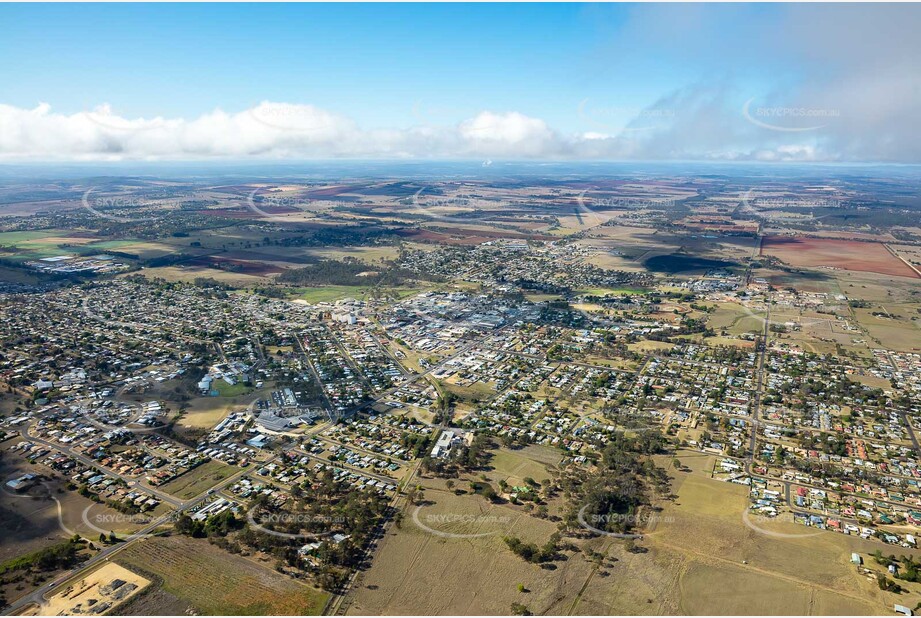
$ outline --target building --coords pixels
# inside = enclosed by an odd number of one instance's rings
[[[16,492],[22,492],[27,490],[37,483],[37,475],[29,473],[30,474],[25,474],[15,479],[6,482],[6,486]]]
[[[455,442],[456,438],[455,434],[452,431],[444,430],[430,453],[433,458],[446,458],[448,457]]]
[[[258,434],[249,440],[247,440],[246,444],[252,447],[261,449],[265,447],[269,442],[269,436],[262,434]]]

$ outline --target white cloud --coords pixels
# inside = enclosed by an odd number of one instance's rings
[[[309,105],[263,102],[253,108],[233,113],[218,109],[195,118],[124,118],[103,104],[90,112],[58,114],[45,102],[30,110],[0,104],[0,160],[150,160],[230,158],[474,158],[557,159],[655,159],[679,158],[792,160],[821,158],[814,149],[801,145],[780,144],[776,149],[739,150],[727,148],[743,136],[727,132],[712,113],[716,100],[698,92],[677,94],[662,103],[681,105],[697,130],[675,129],[681,117],[670,118],[668,123],[648,131],[625,131],[618,135],[594,132],[564,136],[543,121],[517,112],[504,113],[484,111],[451,127],[420,126],[403,129],[363,129],[347,117]]]
[[[0,103],[0,160],[279,158],[471,158],[656,160],[867,161],[921,163],[921,74],[915,65],[921,51],[921,9],[916,5],[780,5],[772,12],[755,5],[670,5],[640,4],[629,8],[629,19],[599,49],[597,80],[617,83],[617,67],[642,59],[643,50],[655,49],[657,63],[675,75],[690,75],[688,84],[673,76],[675,87],[645,109],[627,108],[599,98],[585,99],[572,112],[579,124],[574,133],[565,134],[544,120],[513,111],[460,112],[413,108],[418,127],[363,128],[346,116],[310,105],[267,101],[244,111],[215,110],[194,118],[125,118],[103,105],[90,112],[64,114],[44,102],[29,110]],[[806,110],[801,115],[772,110]],[[433,117],[458,115],[431,123]],[[591,7],[600,16],[606,7]]]

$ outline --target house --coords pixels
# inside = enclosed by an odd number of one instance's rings
[[[37,483],[37,475],[29,473],[31,474],[25,474],[15,479],[6,482],[6,486],[14,491],[19,492],[25,491]]]

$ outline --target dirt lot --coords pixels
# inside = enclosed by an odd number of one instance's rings
[[[101,615],[126,603],[148,586],[150,581],[115,563],[105,563],[104,565],[88,574],[83,575],[70,581],[61,589],[48,599],[48,603],[36,608],[24,615]]]

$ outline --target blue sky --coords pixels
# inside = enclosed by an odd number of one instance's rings
[[[635,82],[637,66],[624,68],[622,79],[599,78],[596,65],[602,37],[594,20],[598,12],[579,5],[294,5],[136,5],[0,5],[0,17],[8,26],[0,45],[5,103],[28,107],[45,100],[61,112],[74,112],[106,102],[125,115],[193,116],[216,108],[242,109],[266,100],[313,104],[345,113],[363,122],[382,126],[412,123],[418,113],[442,119],[489,109],[518,111],[575,128],[573,117],[582,98],[617,92],[629,106],[649,104],[676,76],[660,74]],[[627,9],[619,6],[604,10],[607,27],[617,27]],[[613,87],[630,80],[630,88]]]
[[[43,140],[56,129],[73,132],[68,142],[57,145],[63,157],[303,156],[383,156],[569,158],[797,158],[831,160],[912,160],[920,154],[908,146],[885,146],[905,128],[862,122],[872,116],[901,114],[916,101],[887,112],[875,101],[863,101],[860,109],[847,110],[853,98],[841,85],[857,88],[879,74],[878,66],[897,67],[916,48],[908,39],[918,23],[918,8],[793,7],[786,5],[378,4],[174,4],[14,5],[0,5],[4,36],[0,38],[0,120],[18,128],[18,141],[0,141],[0,157],[13,158],[55,157]],[[202,126],[215,126],[211,113],[241,114],[265,102],[296,106],[301,130],[308,115],[320,114],[329,135],[258,137],[238,151],[201,143]],[[768,106],[807,109],[797,117],[776,114],[760,124],[748,122],[741,110],[750,99],[758,109]],[[88,139],[78,124],[102,104],[116,120]],[[146,138],[124,136],[122,128],[156,117],[179,124],[145,128]],[[875,25],[857,46],[864,56],[854,56],[851,27]],[[906,63],[900,74],[917,90],[917,69]],[[241,126],[242,118],[221,119],[224,131]],[[433,129],[438,135],[404,133],[420,127]],[[191,132],[199,142],[186,149]],[[821,123],[801,115],[821,115]]]

